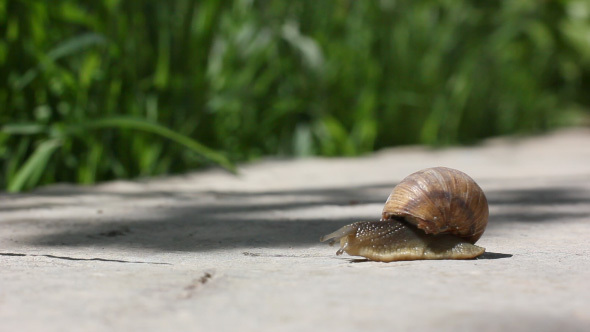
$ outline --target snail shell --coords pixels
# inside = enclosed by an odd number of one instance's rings
[[[358,222],[344,227],[321,238],[321,241],[340,241],[341,247],[337,254],[359,255],[375,261],[387,261],[426,259],[465,259],[474,258],[482,254],[486,249],[473,245],[482,235],[486,227],[489,213],[487,200],[481,188],[466,173],[450,168],[436,167],[422,170],[408,176],[395,187],[387,200],[383,209],[381,221]]]

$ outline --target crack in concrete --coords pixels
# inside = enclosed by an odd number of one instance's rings
[[[191,298],[195,295],[197,291],[207,283],[214,277],[215,273],[215,271],[211,270],[212,271],[207,271],[202,274],[198,279],[194,279],[190,284],[185,287],[184,288],[185,294],[180,297],[183,299],[187,299]]]
[[[324,257],[326,256],[318,255],[311,255],[305,254],[301,255],[291,254],[269,254],[245,251],[241,253],[245,256],[254,257],[262,257],[283,258],[313,258]]]
[[[77,261],[97,261],[108,262],[125,263],[140,264],[163,265],[171,265],[173,264],[161,262],[153,262],[135,261],[117,260],[113,259],[95,258],[80,258],[64,256],[59,256],[47,254],[40,254],[42,255],[34,254],[10,253],[0,253],[0,256],[10,256],[15,257],[13,256],[20,257],[26,256],[37,257],[45,257],[57,259]]]

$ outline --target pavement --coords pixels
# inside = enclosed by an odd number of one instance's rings
[[[392,148],[357,158],[279,160],[271,159],[240,166],[238,177],[214,168],[178,176],[104,183],[96,186],[54,185],[19,195],[0,194],[0,331],[303,331],[307,330],[372,331],[590,331],[590,128],[573,128],[533,137],[491,139],[475,146],[434,149],[419,147]],[[476,260],[411,261],[382,263],[336,254],[337,248],[319,242],[319,237],[351,222],[379,219],[382,206],[393,186],[410,173],[431,166],[449,166],[464,171],[481,184],[490,204],[490,222],[478,244],[488,251]]]

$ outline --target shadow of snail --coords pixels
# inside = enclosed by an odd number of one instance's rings
[[[341,248],[337,252],[338,256],[344,252],[353,256],[362,256],[370,260],[386,262],[408,260],[437,259],[470,259],[478,257],[485,252],[485,248],[474,245],[486,228],[489,213],[487,200],[482,190],[473,179],[461,171],[444,167],[436,167],[422,170],[409,175],[393,189],[385,204],[380,221],[362,221],[345,226],[321,238],[322,242],[328,241],[332,244],[339,240]]]

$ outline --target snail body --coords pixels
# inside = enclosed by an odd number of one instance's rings
[[[454,169],[442,167],[426,169],[413,173],[400,182],[393,190],[386,201],[380,221],[364,221],[345,226],[334,232],[322,237],[321,241],[340,241],[341,248],[337,252],[338,256],[344,252],[350,255],[366,257],[371,260],[388,262],[402,260],[435,259],[467,259],[474,258],[484,253],[485,249],[474,244],[482,235],[486,227],[489,213],[487,200],[481,188],[466,174]]]

